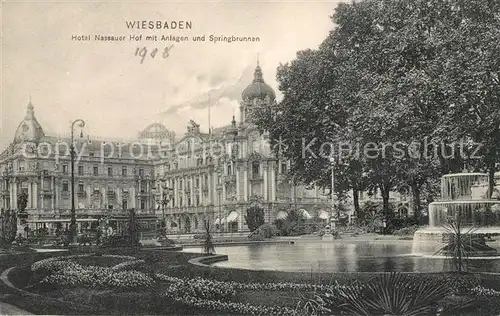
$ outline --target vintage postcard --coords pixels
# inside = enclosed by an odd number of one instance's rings
[[[466,0],[195,1],[3,0],[1,4],[0,203],[0,315],[500,315],[500,1]]]

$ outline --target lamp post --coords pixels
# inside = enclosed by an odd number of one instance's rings
[[[222,200],[221,196],[222,190],[222,181],[223,167],[219,160],[219,165],[216,170],[217,171],[218,179],[218,185],[217,189],[218,197],[219,220],[219,231],[222,236],[223,231],[222,218]]]
[[[170,202],[172,193],[172,188],[167,187],[166,180],[164,179],[158,179],[159,183],[159,189],[155,188],[151,190],[156,202],[159,206],[157,207],[161,207],[162,213],[162,221],[160,225],[162,225],[162,223],[166,223],[165,218],[165,208],[168,204]]]
[[[331,167],[331,195],[332,215],[331,214],[332,221],[331,219],[332,225],[332,232],[334,228],[335,230],[336,222],[340,217],[340,212],[338,208],[336,207],[335,194],[335,187],[334,174],[335,160],[332,156],[330,159]],[[336,210],[336,217],[333,215]]]
[[[75,150],[74,141],[74,128],[77,123],[80,128],[82,128],[85,126],[85,122],[81,119],[77,119],[71,123],[71,137],[70,142],[71,140],[70,148],[71,170],[71,214],[70,231],[70,235],[71,239],[70,246],[76,246],[77,244],[76,218],[75,203],[75,194],[74,171]],[[83,138],[83,133],[81,130],[80,134],[80,138]]]

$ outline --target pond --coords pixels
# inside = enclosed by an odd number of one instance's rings
[[[216,253],[228,255],[229,261],[216,263],[214,266],[255,270],[273,270],[297,272],[387,272],[393,271],[406,272],[440,272],[453,270],[449,260],[441,256],[434,256],[432,252],[424,255],[413,255],[412,250],[412,241],[302,241],[298,240],[293,243],[263,243],[233,246],[216,246]],[[488,245],[498,250],[499,256],[491,258],[477,259],[470,260],[469,271],[493,272],[500,273],[500,245],[498,242]],[[185,248],[185,252],[201,252],[201,248]]]

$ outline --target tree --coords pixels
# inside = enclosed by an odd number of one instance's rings
[[[288,212],[287,216],[283,219],[278,219],[275,221],[275,225],[278,230],[282,236],[294,236],[303,234],[305,231],[305,219],[303,214],[299,210],[293,209]]]
[[[464,232],[460,218],[457,215],[457,218],[446,223],[443,226],[446,232],[443,237],[443,245],[435,254],[443,254],[451,257],[452,263],[457,272],[461,273],[467,270],[467,265],[470,257],[474,255],[474,253],[481,252],[491,252],[496,253],[496,250],[486,245],[484,237],[476,233],[477,228],[469,228]]]
[[[8,244],[10,244],[15,240],[17,232],[17,217],[14,211],[10,210],[5,210],[3,213],[3,234],[2,239]]]
[[[259,206],[256,205],[251,207],[247,209],[247,214],[245,218],[247,225],[251,232],[255,231],[257,228],[264,224],[265,220],[265,213],[263,208]]]
[[[278,67],[277,78],[284,100],[269,107],[259,108],[256,122],[260,129],[269,133],[273,150],[291,161],[291,173],[293,178],[306,184],[314,183],[324,187],[330,187],[331,157],[338,157],[348,161],[347,166],[335,167],[341,176],[336,191],[359,190],[359,179],[363,179],[361,187],[381,191],[383,213],[388,221],[391,216],[389,192],[396,189],[411,194],[416,205],[415,216],[420,217],[422,196],[442,173],[461,170],[465,165],[478,171],[487,170],[490,176],[490,196],[493,191],[493,177],[500,150],[499,70],[500,36],[500,2],[487,0],[456,1],[413,0],[370,0],[349,4],[340,4],[332,17],[335,27],[317,50],[305,50],[297,53],[296,60]],[[340,144],[348,146],[350,155],[343,157],[344,149]],[[471,158],[472,153],[476,154],[480,159]],[[356,168],[348,167],[355,161]]]
[[[128,216],[128,220],[126,234],[130,246],[134,246],[134,247],[139,245],[140,235],[139,237],[140,231],[140,224],[137,218],[135,211],[135,209],[130,209],[129,212]]]
[[[24,212],[27,206],[28,200],[28,194],[24,191],[22,191],[18,196],[17,198],[18,208],[20,212]]]
[[[211,255],[215,253],[215,248],[212,239],[211,232],[211,228],[209,219],[206,219],[204,222],[205,234],[205,238],[203,246],[203,253],[207,255]]]

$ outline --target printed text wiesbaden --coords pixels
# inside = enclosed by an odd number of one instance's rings
[[[192,29],[192,21],[188,21],[178,20],[177,21],[171,20],[139,20],[135,21],[126,21],[127,28],[132,29]]]

